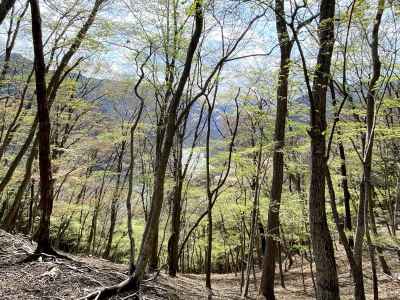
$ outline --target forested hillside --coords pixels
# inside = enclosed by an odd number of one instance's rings
[[[400,3],[395,0],[264,0],[260,1],[202,0],[0,0],[0,299],[285,299],[400,299],[400,57]]]

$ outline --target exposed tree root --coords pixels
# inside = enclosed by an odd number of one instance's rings
[[[109,299],[109,298],[118,294],[130,291],[134,292],[135,293],[129,296],[130,297],[135,297],[132,299],[139,299],[138,293],[139,291],[139,286],[140,288],[139,282],[135,276],[130,276],[125,280],[118,284],[100,289],[84,297],[80,298],[80,300],[102,300]]]
[[[71,261],[72,259],[69,257],[65,255],[61,254],[56,251],[51,247],[49,247],[45,249],[37,248],[33,254],[31,254],[27,257],[18,263],[27,263],[38,260],[41,256],[52,258],[58,258]]]

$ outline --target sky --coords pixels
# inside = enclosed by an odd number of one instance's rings
[[[165,25],[165,18],[161,15],[165,8],[159,1],[150,1],[148,5],[144,6],[142,1],[135,1],[135,5],[127,2],[130,0],[113,1],[99,14],[91,32],[100,43],[100,51],[90,51],[90,63],[85,65],[85,72],[89,75],[97,77],[110,79],[135,75],[135,66],[133,59],[135,51],[143,48],[143,31],[139,27],[144,27],[148,34],[161,36],[160,24]],[[235,54],[239,56],[268,53],[277,44],[274,40],[274,22],[264,18],[253,26]],[[68,6],[74,1],[41,1],[41,8],[44,27],[53,26],[60,15],[56,10],[63,11],[68,11]],[[29,59],[33,58],[31,40],[30,26],[28,18],[20,24],[21,29],[17,39],[14,52],[22,55]],[[216,25],[216,21],[207,13],[205,32],[209,31],[206,38],[207,48],[215,48],[215,53],[220,52],[221,38],[221,31]],[[239,35],[249,19],[244,10],[241,17],[248,20],[234,20],[226,18],[224,27],[225,43]],[[235,69],[252,65],[270,65],[276,61],[276,56],[272,59],[259,56],[230,63]],[[5,21],[0,28],[0,47],[4,49],[9,22]],[[68,36],[72,37],[82,22],[77,22],[66,32]],[[187,16],[183,8],[179,20],[185,20]],[[50,31],[44,31],[44,40],[48,35]],[[18,2],[17,13],[23,6]],[[189,18],[187,24],[191,25],[193,18]],[[160,44],[160,38],[154,42]],[[83,8],[78,8],[74,5],[74,10]],[[214,62],[219,56],[215,55]],[[27,12],[28,17],[30,13],[29,8]],[[56,6],[61,2],[62,6]],[[182,5],[187,8],[188,4]],[[85,6],[87,10],[90,5]],[[91,4],[92,1],[85,1]],[[112,27],[113,32],[109,32]],[[187,26],[190,30],[191,26]],[[136,36],[140,36],[139,40]]]

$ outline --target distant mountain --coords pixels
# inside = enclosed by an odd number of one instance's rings
[[[97,101],[99,104],[99,109],[103,112],[111,115],[114,113],[113,104],[118,103],[117,98],[123,97],[125,98],[134,96],[133,95],[132,91],[117,95],[116,93],[114,98],[113,93],[121,87],[121,82],[109,80],[104,80],[88,77],[79,73],[71,73],[68,78],[77,80],[78,84],[78,93],[81,93],[83,98],[89,101]],[[32,71],[34,62],[31,60],[18,53],[13,53],[10,58],[6,71],[6,78],[16,78],[29,75]],[[18,86],[18,80],[11,80],[9,81],[5,80],[0,86],[0,98],[8,95],[17,96],[17,92],[21,92]],[[3,71],[5,55],[0,55],[0,72]]]
[[[122,117],[129,118],[126,114],[126,110],[134,111],[139,102],[134,93],[134,87],[132,83],[128,82],[106,79],[101,79],[88,77],[79,73],[71,73],[68,77],[78,82],[78,89],[79,97],[91,102],[96,102],[100,111],[106,114],[109,118],[118,120]],[[10,60],[7,71],[7,77],[24,76],[28,76],[32,70],[33,66],[33,61],[17,53],[13,53]],[[0,86],[0,98],[9,95],[15,96],[22,91],[18,87],[18,80],[4,81]],[[193,106],[189,116],[189,121],[187,125],[187,132],[194,135],[194,129],[197,123],[199,113],[201,109],[201,105],[196,102]],[[223,139],[219,131],[223,126],[223,118],[216,117],[211,123],[212,128],[211,133],[211,139]],[[222,111],[230,112],[235,110],[235,105],[228,103],[216,104],[215,111]],[[0,58],[0,73],[3,68],[4,62],[4,54]],[[189,147],[191,144],[191,138],[188,138],[186,143]],[[149,106],[153,105],[150,100]],[[202,120],[205,121],[205,115]]]
[[[12,53],[11,55],[9,64],[8,69],[8,74],[11,75],[15,75],[26,74],[26,73],[31,71],[33,66],[33,61],[27,58],[26,58],[20,54],[16,53]],[[4,53],[3,55],[0,56],[0,65],[2,69],[3,67],[5,57]]]

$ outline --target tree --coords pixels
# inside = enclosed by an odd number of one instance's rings
[[[40,185],[40,203],[41,215],[39,227],[36,234],[38,243],[36,252],[52,253],[50,238],[50,218],[53,207],[53,189],[52,168],[50,154],[50,128],[49,105],[47,94],[45,77],[46,73],[45,63],[43,50],[42,33],[40,10],[39,4],[37,0],[30,0],[32,23],[32,33],[35,58],[35,68],[36,94],[38,110],[38,115],[39,127],[38,131],[39,151]]]
[[[14,5],[16,1],[17,0],[2,0],[0,4],[0,24],[2,24],[5,18],[9,11]]]
[[[290,58],[293,41],[289,36],[285,18],[284,0],[276,0],[275,4],[276,26],[281,54],[280,61],[280,67],[277,91],[277,109],[275,123],[274,141],[273,168],[270,202],[268,213],[267,233],[266,242],[266,249],[263,257],[263,270],[261,282],[261,290],[266,299],[275,299],[274,292],[275,259],[277,255],[277,244],[279,236],[279,210],[282,192],[284,159],[284,153],[283,149],[285,141],[285,132],[287,111],[288,91],[288,80],[290,68]]]
[[[304,55],[298,38],[292,27],[296,43],[299,49],[310,103],[310,126],[309,133],[311,140],[311,174],[309,198],[309,211],[310,231],[313,251],[316,267],[316,295],[317,299],[339,299],[339,287],[333,245],[326,217],[325,200],[326,138],[325,139],[327,126],[326,117],[326,96],[330,73],[332,55],[334,46],[334,30],[335,0],[324,0],[320,2],[319,26],[318,31],[320,47],[318,51],[316,67],[312,88],[310,82]]]
[[[207,242],[205,262],[206,286],[207,288],[211,289],[211,278],[212,256],[213,223],[212,214],[213,205],[214,205],[219,196],[221,188],[223,187],[229,175],[231,168],[231,164],[235,141],[238,129],[239,120],[240,116],[239,111],[238,97],[240,96],[240,88],[238,91],[234,99],[236,108],[235,122],[232,128],[228,120],[226,121],[228,125],[231,136],[228,152],[228,158],[223,164],[223,170],[217,177],[215,185],[212,185],[214,176],[211,172],[210,155],[210,144],[212,115],[216,105],[216,100],[218,93],[218,81],[214,87],[215,89],[211,100],[207,94],[206,98],[208,111],[207,109],[206,145],[206,177],[207,209]],[[220,75],[220,69],[217,74]]]

